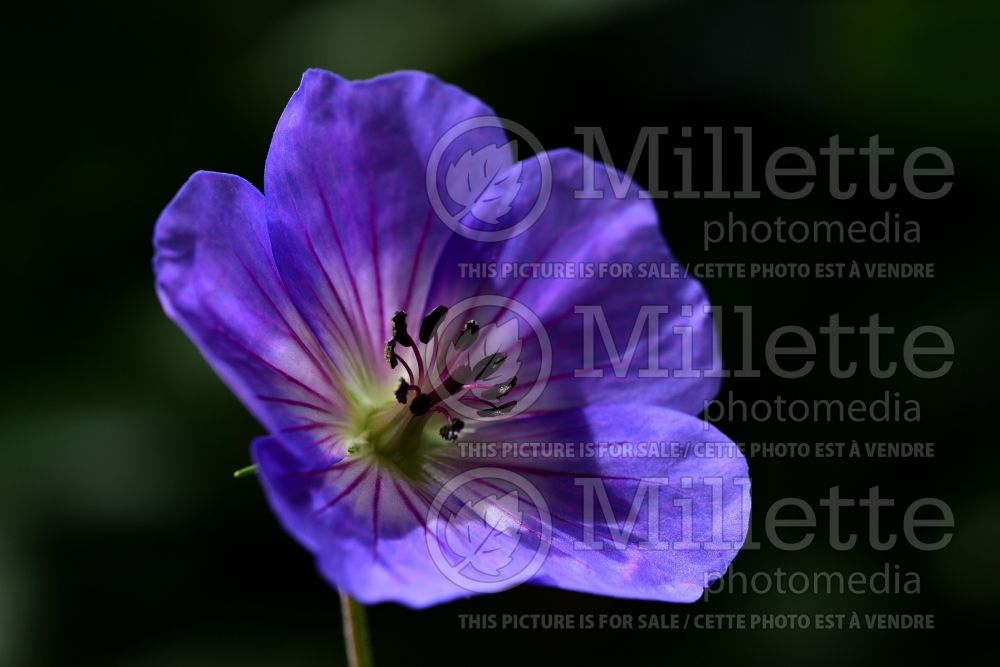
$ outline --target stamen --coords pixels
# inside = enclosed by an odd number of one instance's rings
[[[435,401],[436,396],[429,393],[423,393],[413,399],[410,404],[410,412],[419,416],[427,413]]]
[[[501,416],[510,412],[516,405],[516,401],[511,401],[495,407],[495,405],[488,409],[478,410],[477,415],[485,418]]]
[[[410,367],[402,357],[397,357],[397,361],[403,366],[406,371],[408,375],[409,383],[412,385],[416,384],[414,377],[413,371]]]
[[[406,405],[412,391],[414,395],[409,402],[409,412],[416,418],[435,411],[445,417],[446,422],[439,430],[441,437],[449,441],[455,441],[465,425],[461,419],[453,418],[442,402],[451,397],[478,410],[477,415],[484,418],[501,416],[512,411],[517,401],[509,401],[499,405],[494,402],[510,393],[517,383],[516,377],[497,383],[497,379],[490,380],[497,374],[508,358],[504,351],[490,354],[473,364],[472,359],[460,360],[464,353],[470,350],[478,338],[481,328],[475,320],[469,320],[463,326],[451,348],[456,354],[439,369],[435,366],[427,387],[422,387],[430,367],[426,366],[420,350],[408,333],[407,312],[400,310],[392,317],[392,338],[386,342],[385,357],[393,370],[401,364],[408,375],[400,378],[393,395],[397,402]],[[448,311],[446,306],[437,306],[423,318],[418,335],[419,340],[431,354],[432,366],[440,350],[446,349],[438,337],[438,332]],[[396,441],[411,429],[422,429],[425,421],[403,417],[395,419],[379,432],[379,441]],[[396,346],[408,348],[416,364],[416,374]],[[451,363],[460,363],[459,368],[451,369]]]
[[[456,349],[463,352],[469,349],[476,339],[481,328],[475,320],[469,320],[463,327],[455,342]]]
[[[464,428],[464,422],[460,419],[455,418],[450,420],[447,424],[443,425],[439,430],[441,437],[446,440],[451,441],[457,440],[459,432]]]
[[[472,374],[475,380],[487,379],[497,370],[503,365],[507,358],[506,354],[502,352],[496,352],[476,363],[473,369]]]
[[[407,330],[407,313],[401,310],[396,312],[392,319],[392,329],[393,339],[401,345],[405,347],[412,348],[414,343]]]
[[[397,400],[400,404],[406,404],[407,395],[411,387],[403,378],[400,378],[398,386],[394,393]]]
[[[395,337],[387,341],[385,349],[385,359],[389,364],[391,369],[396,369],[398,362],[398,358],[395,350],[396,342]]]
[[[510,380],[492,387],[483,393],[483,398],[490,400],[496,400],[508,394],[516,385],[517,377],[513,376]]]
[[[400,310],[395,313],[391,321],[392,337],[386,342],[385,357],[391,368],[395,369],[399,363],[402,363],[408,374],[410,384],[419,384],[423,381],[424,371],[423,361],[413,341],[408,332],[407,321],[407,312]],[[396,344],[412,349],[417,365],[417,376],[415,380],[412,368],[396,353]]]
[[[425,367],[424,362],[420,353],[415,346],[411,348],[417,364],[418,376],[417,383],[418,385],[422,383],[424,379],[425,375]]]
[[[466,390],[489,389],[494,389],[493,385],[486,384],[480,383],[472,383],[461,386],[461,389]]]
[[[452,417],[450,413],[444,408],[439,405],[435,405],[428,410],[442,415],[449,423],[452,421]]]
[[[476,404],[481,405],[485,405],[492,409],[496,407],[496,404],[492,401],[486,399],[472,393],[463,396],[458,400],[461,402],[468,405]]]
[[[447,410],[440,406],[435,406],[429,409],[443,415],[446,420],[446,424],[439,429],[439,433],[443,439],[452,441],[457,439],[459,433],[464,427],[464,423],[461,419],[453,418]]]
[[[421,343],[426,344],[431,340],[448,310],[445,306],[439,305],[424,317],[420,327],[418,336]]]

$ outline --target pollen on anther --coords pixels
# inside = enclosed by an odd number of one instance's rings
[[[406,402],[407,394],[410,389],[410,385],[402,378],[400,378],[398,386],[394,393],[395,397],[400,404],[405,404]]]
[[[461,419],[453,418],[446,424],[442,426],[439,430],[441,437],[446,440],[453,441],[457,439],[459,433],[464,427],[464,423]]]
[[[481,328],[475,320],[469,320],[463,327],[455,342],[455,346],[460,352],[469,349],[476,339]]]
[[[517,378],[518,377],[514,376],[507,381],[484,391],[482,395],[485,400],[496,400],[505,396],[516,386]]]
[[[404,347],[413,347],[414,343],[408,332],[407,325],[407,313],[401,310],[396,312],[392,319],[392,332],[394,340]]]
[[[498,406],[492,406],[487,409],[478,410],[477,415],[485,418],[502,416],[512,411],[516,405],[517,401],[510,401]]]
[[[393,338],[387,341],[384,354],[386,360],[392,369],[396,368],[398,364],[398,360],[395,349],[397,339]]]

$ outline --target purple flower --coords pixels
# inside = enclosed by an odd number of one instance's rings
[[[474,562],[479,592],[504,589],[522,581],[612,596],[688,602],[725,571],[745,538],[749,509],[747,465],[735,444],[695,416],[718,391],[718,380],[689,370],[711,368],[716,351],[706,296],[696,280],[651,278],[640,267],[664,267],[673,261],[661,237],[654,207],[626,177],[567,149],[516,163],[492,110],[462,91],[423,73],[396,73],[357,83],[317,70],[307,72],[278,123],[265,165],[264,192],[234,175],[199,171],[184,185],[159,218],[155,233],[155,280],[163,307],[268,432],[251,447],[269,502],[287,531],[314,554],[324,577],[362,602],[394,601],[420,608],[471,593],[448,569]],[[507,240],[481,240],[502,223],[537,218]],[[527,577],[493,576],[531,559]],[[440,502],[442,489],[454,478],[470,480]],[[610,262],[633,272],[603,275]],[[447,134],[473,118],[470,132]],[[600,199],[573,193],[603,191]],[[483,466],[495,477],[479,478]]]

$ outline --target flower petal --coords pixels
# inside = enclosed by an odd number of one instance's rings
[[[320,572],[332,584],[366,605],[391,600],[417,609],[471,594],[443,576],[431,561],[425,535],[425,526],[430,501],[411,485],[365,459],[346,459],[332,466],[318,466],[302,456],[295,447],[276,437],[257,439],[253,445],[253,457],[270,504],[287,531],[314,554]]]
[[[402,72],[353,83],[323,70],[307,71],[278,123],[265,166],[266,207],[276,263],[294,300],[334,358],[342,352],[360,358],[368,373],[387,373],[379,351],[390,334],[388,323],[395,310],[408,310],[416,326],[424,314],[427,291],[440,249],[453,233],[434,213],[426,188],[427,164],[433,149],[451,127],[471,118],[492,118],[493,112],[477,99],[424,73]],[[502,128],[486,127],[466,132],[449,144],[441,159],[453,162],[466,152],[506,143]]]
[[[632,404],[588,408],[585,414],[574,412],[512,420],[510,425],[501,420],[479,428],[473,438],[480,443],[562,443],[576,446],[559,457],[554,449],[523,450],[530,455],[500,461],[492,457],[464,456],[457,467],[502,466],[523,476],[537,488],[545,500],[552,517],[553,539],[547,558],[532,582],[561,588],[618,597],[684,602],[697,601],[706,585],[723,575],[747,536],[750,513],[750,486],[746,461],[738,447],[711,425],[683,413],[656,406]]]
[[[331,388],[336,369],[332,368],[284,292],[271,258],[262,196],[251,184],[234,175],[198,171],[186,183],[159,217],[154,234],[156,287],[164,309],[196,344],[208,362],[238,397],[270,431],[292,431],[301,442],[314,442],[313,435],[337,404],[338,396]]]
[[[707,296],[698,281],[687,277],[661,277],[676,261],[664,240],[653,205],[627,177],[570,149],[547,152],[552,174],[551,194],[540,218],[524,232],[495,246],[498,252],[493,260],[501,270],[505,266],[578,272],[572,277],[504,276],[502,272],[490,283],[463,278],[461,268],[469,264],[469,245],[456,238],[443,252],[432,291],[442,290],[441,284],[464,283],[468,292],[502,295],[526,305],[541,321],[552,344],[552,364],[547,387],[534,409],[564,409],[592,403],[643,401],[698,415],[718,391],[720,379],[706,376],[700,371],[712,368],[718,354]],[[526,220],[535,204],[543,172],[534,161],[521,171],[522,184],[508,216],[514,220]],[[541,356],[523,358],[518,380],[533,380],[540,375]],[[602,199],[584,198],[576,193],[588,189],[604,194]],[[657,336],[650,335],[652,319],[658,323]],[[659,381],[648,381],[650,372],[660,373]],[[521,381],[522,392],[511,396],[517,398],[529,389]],[[593,275],[583,275],[586,266],[594,271]],[[592,188],[584,188],[591,174]],[[617,270],[632,272],[618,277]],[[610,349],[606,333],[614,340]]]
[[[272,507],[287,530],[315,555],[320,572],[333,584],[365,603],[393,601],[420,608],[470,594],[467,582],[447,578],[429,552],[429,539],[440,539],[442,515],[428,521],[433,498],[454,478],[471,475],[471,482],[455,490],[449,505],[495,500],[506,491],[475,473],[482,468],[504,469],[526,480],[543,497],[550,516],[551,538],[536,519],[526,519],[514,536],[492,535],[499,561],[490,561],[490,553],[474,562],[483,573],[510,562],[504,556],[516,551],[523,565],[545,544],[548,553],[530,582],[611,596],[684,602],[697,600],[704,587],[724,572],[747,535],[750,505],[746,463],[737,447],[715,429],[688,415],[660,407],[633,405],[520,419],[494,422],[475,431],[479,443],[605,443],[678,442],[681,450],[668,457],[591,456],[581,449],[572,457],[494,458],[456,447],[428,460],[425,470],[430,481],[415,484],[365,458],[345,459],[331,466],[305,456],[279,438],[267,437],[254,442],[254,459]],[[516,569],[510,577],[474,586],[475,592],[499,591],[520,583]],[[707,448],[682,450],[687,443],[711,443]],[[658,522],[650,524],[650,506],[658,507]],[[464,521],[460,530],[477,529],[476,522]]]

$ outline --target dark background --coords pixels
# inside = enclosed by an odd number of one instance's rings
[[[574,126],[604,126],[617,165],[624,167],[642,125],[752,126],[759,156],[788,144],[813,152],[836,133],[844,145],[861,146],[875,133],[898,153],[886,171],[898,181],[903,155],[923,144],[943,147],[956,163],[955,187],[944,199],[925,203],[902,193],[887,203],[864,197],[838,203],[818,192],[801,202],[658,201],[668,240],[682,261],[933,261],[939,277],[925,281],[706,280],[713,304],[754,306],[758,366],[764,337],[777,326],[796,323],[814,332],[836,311],[845,325],[862,325],[873,312],[903,333],[922,323],[943,326],[956,339],[955,367],[942,380],[922,381],[900,371],[893,380],[837,380],[824,373],[781,383],[772,376],[724,385],[742,400],[808,398],[874,399],[887,389],[922,402],[920,424],[719,424],[735,441],[928,441],[936,443],[935,459],[751,459],[757,539],[766,508],[776,499],[795,495],[814,505],[838,484],[844,497],[862,497],[875,484],[898,505],[883,521],[899,533],[902,507],[925,495],[944,498],[957,516],[954,541],[940,552],[827,549],[823,512],[814,546],[802,552],[746,551],[733,564],[738,571],[875,571],[887,563],[920,573],[921,595],[721,595],[693,606],[631,602],[530,587],[417,612],[386,604],[369,612],[379,664],[583,664],[602,654],[620,664],[664,664],[678,661],[935,662],[957,650],[973,652],[995,624],[999,586],[995,571],[999,495],[995,479],[995,188],[998,127],[996,4],[888,1],[791,3],[508,0],[492,5],[424,0],[360,0],[353,2],[174,2],[47,5],[5,19],[3,322],[4,378],[0,417],[0,665],[317,665],[343,662],[337,595],[315,573],[309,555],[280,530],[253,479],[234,481],[230,473],[248,462],[248,442],[261,430],[162,313],[155,299],[150,267],[152,226],[159,212],[191,172],[202,168],[241,174],[259,186],[272,128],[304,69],[320,66],[357,79],[400,68],[425,69],[461,86],[533,131],[546,147],[582,146]],[[835,613],[862,612],[933,613],[938,629],[932,632],[476,632],[459,630],[458,613]],[[876,219],[887,210],[921,222],[923,239],[917,245],[824,246],[737,244],[702,250],[702,222],[733,209],[744,219]],[[844,532],[868,532],[864,511],[845,513]],[[731,326],[723,342],[727,358],[738,358],[738,330]],[[901,362],[899,335],[885,340],[885,358]],[[845,180],[866,177],[859,159],[844,169]],[[844,358],[866,363],[864,346],[849,345]]]

